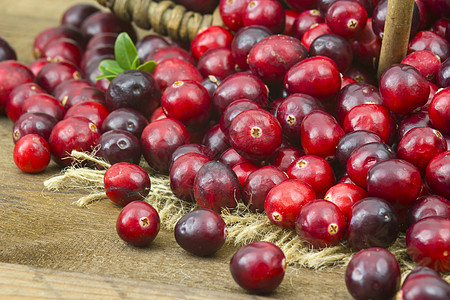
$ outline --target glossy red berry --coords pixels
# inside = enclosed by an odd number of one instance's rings
[[[194,58],[198,60],[201,56],[207,52],[208,50],[220,47],[225,47],[230,48],[234,36],[229,30],[223,27],[219,26],[210,26],[205,29],[199,32],[192,41],[190,46],[191,52]]]
[[[204,78],[211,75],[221,78],[225,78],[230,75],[236,73],[236,64],[234,61],[230,47],[218,47],[209,50],[202,55],[199,59],[196,66]]]
[[[119,214],[116,224],[116,230],[120,238],[131,245],[138,247],[145,247],[152,243],[159,232],[160,226],[160,219],[157,211],[149,204],[143,201],[133,201],[126,205]]]
[[[235,173],[238,178],[241,185],[241,187],[243,187],[248,177],[251,173],[259,168],[260,167],[250,162],[242,162],[233,166],[232,169]]]
[[[241,155],[245,158],[251,161],[262,161],[270,158],[281,145],[282,139],[282,131],[281,126],[278,121],[273,115],[262,109],[249,109],[237,115],[230,124],[229,133],[230,142],[233,148]]]
[[[272,243],[263,241],[257,241],[242,247],[236,251],[230,261],[230,269],[233,279],[242,287],[251,293],[262,294],[266,294],[275,290],[280,284],[284,277],[286,266],[286,259],[284,254],[280,248]]]
[[[406,56],[400,63],[410,65],[414,67],[429,81],[434,82],[436,78],[439,68],[441,64],[440,58],[429,50],[419,50],[411,53]]]
[[[16,122],[18,118],[22,115],[23,111],[22,106],[26,99],[31,96],[40,93],[45,93],[45,90],[33,82],[28,82],[30,83],[25,83],[18,86],[12,90],[6,102],[6,112],[8,116],[12,122]]]
[[[428,108],[428,113],[432,126],[439,131],[444,134],[450,134],[450,87],[447,87],[442,90],[436,93],[432,99]]]
[[[173,84],[174,82],[182,80],[192,80],[196,81],[200,83],[203,81],[203,77],[200,72],[194,65],[188,62],[178,58],[169,58],[164,60],[157,64],[153,72],[153,76],[155,79],[162,93],[168,86]]]
[[[124,130],[134,135],[139,139],[141,136],[144,129],[149,123],[142,113],[134,109],[130,108],[119,108],[107,114],[109,115],[104,119],[101,129],[102,133],[112,130]]]
[[[53,128],[57,123],[58,121],[52,117],[43,113],[26,113],[21,115],[13,125],[12,137],[15,144],[19,139],[28,134],[37,134],[43,137],[47,142]]]
[[[220,0],[219,7],[220,14],[223,21],[226,27],[233,31],[238,31],[243,26],[242,14],[249,1],[250,0]]]
[[[325,194],[324,199],[333,203],[339,208],[348,220],[351,207],[357,202],[362,199],[367,197],[367,191],[364,189],[354,184],[346,183],[338,183],[331,187]]]
[[[100,147],[96,155],[97,156],[104,159],[111,164],[114,164],[120,162],[127,162],[132,163],[138,165],[141,159],[141,152],[140,143],[137,137],[130,133],[124,130],[111,130],[106,132],[102,133],[98,141]],[[96,166],[100,169],[104,167]]]
[[[305,244],[310,245],[315,248],[322,248],[335,245],[341,242],[344,238],[347,226],[347,220],[342,212],[334,203],[321,199],[315,199],[302,207],[296,218],[295,225],[295,229],[300,238]]]
[[[366,24],[368,15],[366,10],[364,6],[357,1],[340,0],[342,1],[334,1],[328,8],[325,15],[325,19],[327,24],[331,29],[335,33],[343,37],[348,38],[354,37],[358,35],[364,28]]]
[[[30,83],[35,80],[35,76],[27,66],[21,63],[14,60],[8,60],[0,62],[0,111],[4,111],[7,102],[10,94],[16,87],[25,83]]]
[[[37,173],[45,170],[49,163],[51,158],[50,148],[47,142],[44,138],[39,135],[35,134],[27,134],[18,141],[15,145],[13,152],[13,157],[15,165],[22,171],[26,173]]]
[[[400,291],[396,294],[396,299],[401,300],[413,300],[424,299],[445,300],[450,297],[450,287],[449,283],[440,277],[439,274],[421,274],[410,278],[412,279],[405,280]]]
[[[285,17],[284,10],[282,6],[278,1],[274,0],[250,0],[245,8],[242,13],[242,21],[244,26],[256,25],[260,25],[264,26],[269,29],[272,34],[282,33],[284,29],[285,23]]]
[[[253,25],[244,27],[238,30],[234,36],[231,46],[231,53],[234,61],[239,67],[242,72],[249,69],[247,58],[250,51],[255,44],[264,38],[270,36],[269,30],[263,26]]]
[[[124,206],[133,201],[142,200],[149,194],[151,186],[150,178],[147,172],[143,168],[138,165],[126,162],[119,162],[108,168],[104,175],[104,186],[105,192],[110,200],[122,206]]]
[[[345,281],[347,289],[354,299],[388,299],[392,298],[400,287],[401,277],[401,272],[399,264],[395,256],[390,252],[382,248],[372,248],[362,250],[353,256],[346,268],[345,273]]]
[[[324,18],[321,14],[319,10],[315,9],[307,9],[309,10],[304,10],[299,13],[295,19],[293,24],[292,27],[292,35],[300,40],[305,32],[314,25],[325,22]]]
[[[296,159],[304,155],[304,153],[300,148],[289,146],[282,146],[275,154],[271,159],[270,164],[280,169],[286,173],[291,163]]]
[[[436,271],[445,273],[450,271],[450,259],[448,254],[450,242],[450,237],[448,233],[450,230],[450,219],[439,216],[431,216],[418,221],[409,227],[406,233],[406,247],[409,255],[413,261],[420,265],[429,267]]]
[[[267,195],[264,204],[264,208],[267,216],[272,223],[281,227],[294,229],[297,215],[298,215],[302,207],[316,198],[316,194],[309,184],[297,179],[290,179],[282,181],[272,188]]]
[[[350,156],[354,150],[360,146],[373,142],[379,142],[379,143],[383,142],[379,136],[373,132],[364,130],[358,130],[346,134],[339,140],[336,151],[336,157],[338,161],[341,165],[345,167]]]
[[[425,182],[431,193],[437,194],[446,198],[450,200],[450,149],[435,156],[429,163],[426,169],[425,176]]]
[[[229,134],[229,130],[231,123],[236,116],[240,113],[246,110],[250,109],[254,109],[261,108],[261,106],[257,103],[248,99],[238,99],[229,104],[225,109],[222,114],[220,120],[220,127],[223,133],[228,136]]]
[[[430,194],[418,198],[408,210],[407,217],[407,225],[408,227],[412,225],[416,222],[430,216],[440,216],[450,218],[450,200],[447,199],[441,196]]]
[[[177,221],[174,230],[175,239],[179,246],[191,253],[198,256],[209,256],[215,253],[224,245],[227,234],[227,228],[225,223],[221,216],[216,212],[212,210],[204,208],[198,208],[186,214]]]

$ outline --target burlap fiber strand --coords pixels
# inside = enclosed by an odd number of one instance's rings
[[[303,244],[294,230],[284,229],[272,224],[264,213],[252,213],[244,204],[240,203],[233,211],[223,210],[221,214],[227,226],[228,233],[227,242],[240,246],[259,240],[272,242],[281,248],[287,259],[288,265],[309,268],[316,270],[321,270],[334,267],[344,267],[355,253],[345,242],[339,245],[322,249],[313,249]],[[86,207],[96,201],[107,199],[103,184],[103,175],[110,164],[95,156],[95,152],[89,153],[74,151],[70,154],[74,161],[71,167],[62,170],[61,174],[48,179],[44,183],[45,188],[51,191],[75,189],[76,190],[85,190],[90,193],[78,200],[74,203],[81,207]],[[161,221],[161,227],[172,232],[176,223],[182,216],[198,207],[195,203],[187,202],[179,199],[172,193],[168,176],[158,174],[149,168],[144,159],[141,164],[149,173],[151,180],[151,191],[145,200],[153,206],[158,211]],[[399,262],[402,270],[402,279],[416,266],[408,256],[405,245],[405,234],[400,234],[396,241],[388,250],[394,254]],[[98,170],[86,167],[86,162],[102,165],[106,170]],[[442,277],[450,283],[450,274],[446,274]]]

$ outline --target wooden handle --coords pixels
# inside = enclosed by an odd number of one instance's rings
[[[384,70],[391,65],[399,62],[406,56],[410,34],[412,18],[414,9],[414,0],[388,0],[388,5],[383,39],[382,42],[379,63],[377,73],[378,77],[380,77]]]

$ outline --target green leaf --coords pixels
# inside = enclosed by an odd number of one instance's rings
[[[139,57],[136,57],[132,64],[131,69],[137,69],[139,67],[140,63]]]
[[[136,58],[139,60],[137,50],[133,42],[128,34],[123,32],[118,35],[116,40],[114,50],[115,58],[119,66],[124,70],[128,70],[133,69],[133,65],[136,64]],[[140,65],[138,60],[137,65]]]
[[[154,61],[148,61],[143,64],[137,67],[139,68],[136,69],[140,70],[145,71],[149,73],[153,73],[153,71],[157,63]]]
[[[105,79],[108,79],[110,81],[116,77],[116,75],[101,75],[94,78],[97,80]]]
[[[117,75],[123,72],[125,70],[119,66],[116,60],[104,60],[100,63],[99,68],[99,69],[102,74],[102,75],[113,74]]]

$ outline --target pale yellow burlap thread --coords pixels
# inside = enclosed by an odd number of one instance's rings
[[[284,253],[289,265],[309,268],[319,270],[328,268],[345,266],[355,253],[344,243],[323,249],[313,249],[302,243],[294,230],[289,230],[273,225],[264,213],[252,213],[244,204],[240,203],[232,211],[223,210],[221,214],[227,226],[228,233],[227,242],[239,246],[261,240],[271,242],[279,246]],[[85,207],[96,201],[107,199],[103,184],[103,177],[110,164],[91,154],[73,151],[71,155],[75,162],[72,166],[62,170],[61,174],[48,179],[44,182],[44,186],[49,190],[55,191],[73,189],[90,191],[89,194],[77,200],[75,204],[81,207]],[[187,202],[179,199],[172,193],[168,176],[158,174],[148,168],[144,160],[141,164],[148,171],[151,179],[151,191],[145,200],[153,206],[158,211],[161,221],[161,227],[167,230],[173,230],[177,221],[183,216],[197,207],[195,203]],[[410,260],[405,247],[405,235],[401,234],[396,241],[389,249],[396,257],[401,265],[403,279],[416,265]],[[87,161],[103,166],[106,170],[96,170],[82,166]],[[443,278],[450,283],[450,275],[446,274]]]

